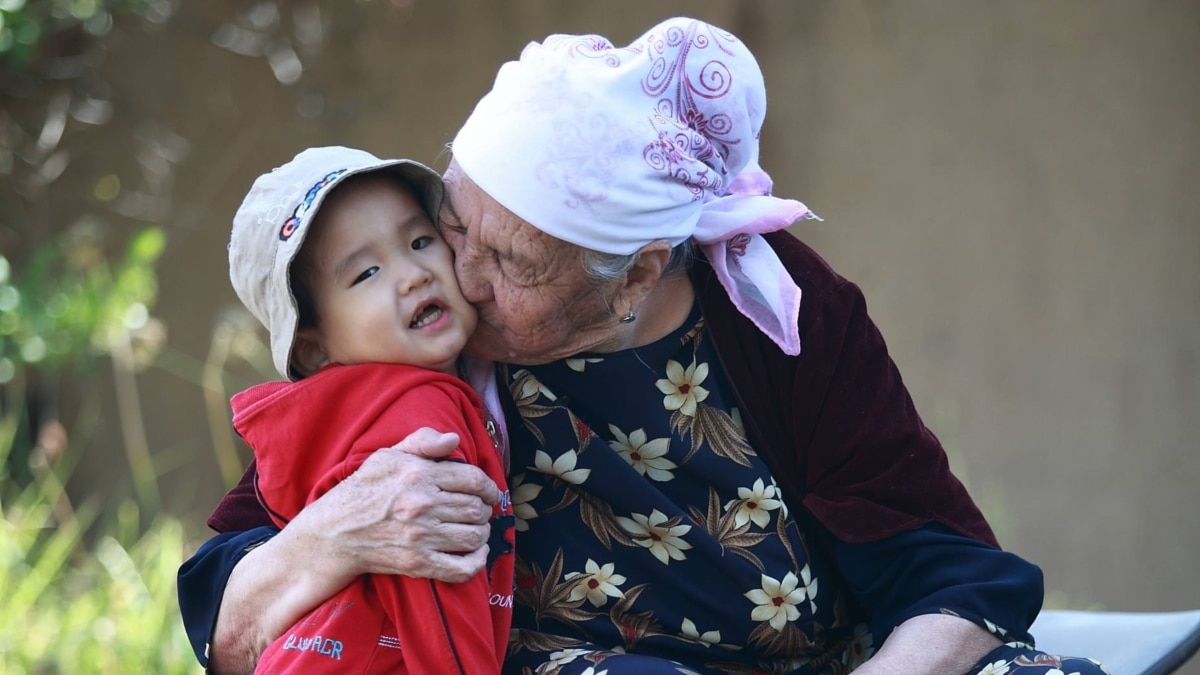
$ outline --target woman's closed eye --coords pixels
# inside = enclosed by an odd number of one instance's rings
[[[524,286],[533,285],[539,273],[529,265],[518,262],[508,255],[503,255],[493,249],[492,256],[501,273],[507,281],[517,286]]]
[[[355,286],[376,274],[379,270],[379,266],[373,266],[368,268],[359,274],[351,283],[351,287]]]

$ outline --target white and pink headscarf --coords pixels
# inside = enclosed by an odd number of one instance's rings
[[[624,49],[596,35],[554,35],[525,47],[519,59],[501,67],[491,91],[481,100],[452,143],[453,155],[465,173],[484,191],[522,219],[551,236],[603,253],[630,255],[649,242],[665,238],[675,246],[691,238],[699,244],[735,305],[788,354],[800,353],[797,324],[801,292],[761,234],[779,230],[804,217],[816,218],[801,202],[770,196],[771,179],[758,165],[759,137],[766,110],[765,86],[759,65],[743,43],[730,33],[695,19],[675,18],[660,23]]]

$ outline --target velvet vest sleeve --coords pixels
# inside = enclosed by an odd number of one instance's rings
[[[257,469],[255,460],[251,460],[238,483],[219,502],[207,520],[207,525],[217,533],[238,532],[265,526],[276,527],[266,510],[258,499],[254,485],[254,479]]]
[[[853,543],[874,542],[933,521],[990,545],[999,546],[990,528],[961,483],[953,476],[939,441],[922,423],[881,335],[869,317],[861,290],[835,273],[815,252],[785,231],[765,235],[802,291],[799,325],[801,354],[790,358],[737,311],[705,262],[699,261],[692,273],[709,332],[734,390],[751,445],[764,457],[796,518],[817,523],[837,540]]]

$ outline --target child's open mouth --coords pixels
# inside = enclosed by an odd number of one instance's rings
[[[410,324],[410,328],[421,328],[432,323],[442,316],[444,310],[439,306],[435,304],[429,304],[419,310],[413,320]]]

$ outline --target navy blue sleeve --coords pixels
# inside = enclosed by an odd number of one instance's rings
[[[895,627],[912,617],[928,614],[952,614],[976,623],[1004,641],[1033,642],[1028,630],[1041,608],[1044,593],[1042,572],[1039,567],[1015,555],[974,539],[955,533],[939,524],[928,524],[876,542],[864,544],[834,543],[838,563],[852,590],[871,613],[871,628],[876,644],[881,644]]]
[[[201,665],[207,668],[209,645],[227,581],[234,568],[246,553],[276,535],[280,529],[272,527],[259,527],[252,530],[219,534],[203,544],[192,557],[181,565],[177,578],[179,605],[186,632],[195,654]]]

